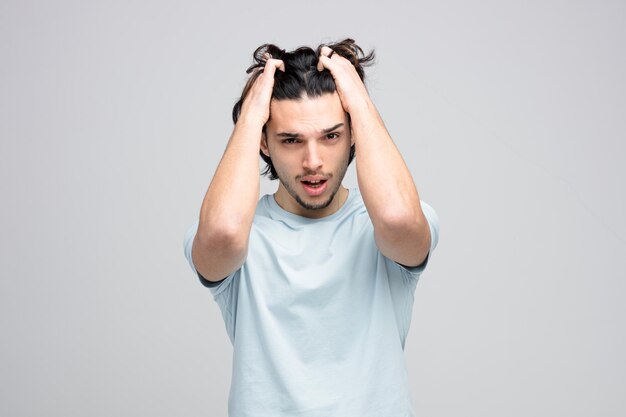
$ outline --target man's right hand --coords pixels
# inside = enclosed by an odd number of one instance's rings
[[[238,120],[244,122],[260,123],[263,127],[269,118],[270,112],[270,104],[274,82],[274,75],[277,68],[284,72],[285,69],[283,60],[268,58],[263,69],[257,69],[262,73],[258,76],[242,104],[241,113]]]

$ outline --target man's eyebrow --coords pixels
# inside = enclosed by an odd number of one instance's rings
[[[344,123],[339,123],[329,128],[323,130],[323,133],[327,134],[335,130],[344,125]]]
[[[296,138],[300,137],[300,134],[298,133],[281,132],[276,134],[276,136],[283,137]],[[323,128],[322,133],[327,134],[345,125],[343,124],[345,123],[339,123],[329,128],[324,129]]]
[[[283,137],[296,138],[300,136],[298,133],[294,133],[282,132],[281,133],[277,133],[276,136]]]

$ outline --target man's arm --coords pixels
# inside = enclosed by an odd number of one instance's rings
[[[383,255],[403,265],[410,266],[420,265],[426,258],[429,251],[431,238],[428,223],[421,209],[419,196],[411,175],[401,155],[392,140],[364,85],[352,64],[345,58],[337,54],[327,57],[331,50],[327,47],[322,47],[318,68],[326,68],[332,73],[343,107],[350,115],[353,139],[355,143],[357,176],[359,187],[374,228],[376,243]]]
[[[192,259],[197,271],[207,280],[216,281],[228,276],[242,265],[246,257],[250,230],[259,196],[259,152],[262,135],[262,129],[269,117],[269,108],[276,67],[284,70],[284,65],[281,60],[268,59],[262,74],[257,78],[242,105],[241,113],[208,189],[202,204],[198,228],[192,247]]]

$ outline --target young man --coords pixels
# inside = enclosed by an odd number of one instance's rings
[[[420,200],[411,176],[365,88],[363,67],[372,60],[373,54],[367,55],[350,39],[316,49],[302,48],[287,53],[273,45],[264,45],[255,51],[251,77],[233,111],[235,128],[203,201],[199,221],[191,226],[184,239],[185,256],[203,284],[210,289],[221,310],[233,348],[233,373],[229,401],[230,417],[322,416],[327,417],[401,417],[414,416],[403,352],[411,318],[415,285],[438,241],[438,219],[433,209]],[[280,180],[276,194],[259,197],[259,152],[268,165],[265,172]],[[351,158],[355,157],[359,189],[348,190],[341,184]]]

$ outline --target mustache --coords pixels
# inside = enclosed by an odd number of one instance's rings
[[[333,178],[333,174],[332,173],[328,173],[318,172],[309,171],[304,173],[303,173],[296,176],[295,179],[298,180],[302,179],[303,177],[312,176],[317,176],[322,177],[326,180]]]

